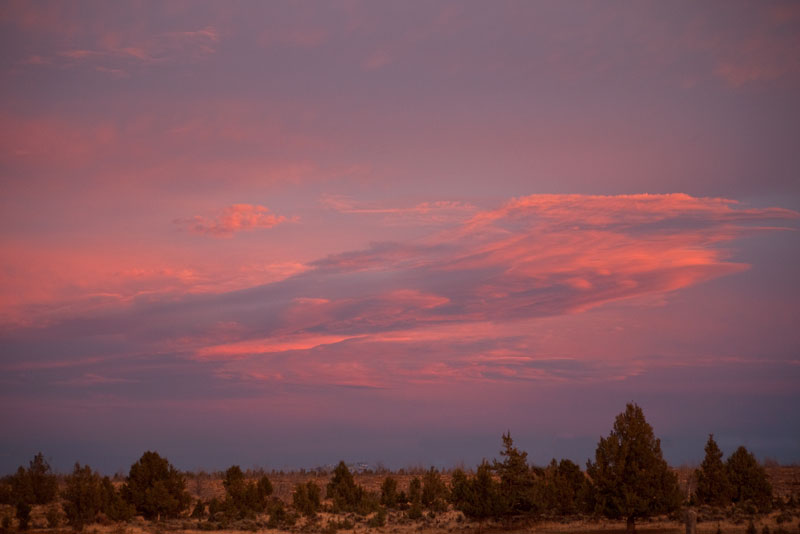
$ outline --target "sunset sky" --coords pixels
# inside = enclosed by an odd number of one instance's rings
[[[699,462],[709,432],[727,454],[744,444],[761,459],[800,460],[800,2],[364,1],[321,2],[2,2],[0,14],[0,473],[9,472],[41,450],[60,471],[79,461],[109,473],[125,469],[146,450],[156,450],[182,469],[264,466],[270,468],[314,467],[344,460],[409,465],[470,466],[496,455],[507,429],[536,464],[565,456],[583,465],[627,401],[641,405],[671,463]]]

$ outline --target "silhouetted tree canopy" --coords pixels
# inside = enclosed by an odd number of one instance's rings
[[[732,488],[725,465],[722,460],[723,454],[711,434],[705,446],[705,457],[700,467],[694,473],[696,488],[695,496],[698,503],[714,506],[725,506],[730,504],[732,499]]]
[[[311,517],[315,516],[321,507],[321,488],[313,481],[307,481],[309,482],[296,484],[292,497],[292,503],[296,511],[304,516]]]
[[[732,501],[738,503],[751,501],[762,511],[768,511],[771,505],[772,489],[768,481],[766,472],[753,455],[744,446],[740,446],[728,459],[726,463],[726,469],[732,490]]]
[[[461,511],[467,517],[474,520],[483,521],[502,516],[507,508],[501,493],[500,485],[493,480],[492,468],[485,460],[478,468],[476,474],[472,477],[467,477],[462,470],[455,470],[451,479],[450,499],[456,509]]]
[[[352,474],[347,467],[344,461],[340,461],[334,471],[333,477],[327,486],[327,497],[332,499],[334,511],[357,511],[362,504],[365,496],[365,492],[363,488],[356,484]]]
[[[494,461],[493,468],[500,478],[500,493],[505,504],[505,513],[513,515],[536,512],[540,509],[535,498],[535,472],[527,465],[527,452],[521,451],[514,447],[510,432],[502,436],[504,449],[500,451],[500,455],[504,458],[502,462]]]
[[[600,439],[595,454],[595,462],[587,462],[587,471],[594,485],[597,512],[613,519],[625,518],[629,532],[635,530],[635,519],[671,512],[680,506],[681,499],[676,476],[663,458],[659,439],[655,438],[652,427],[648,424],[640,407],[635,404],[628,404],[625,411],[617,416],[609,437]]]
[[[397,480],[391,476],[386,476],[381,485],[381,494],[380,503],[389,508],[394,508],[398,506],[398,501]]]
[[[72,472],[66,479],[66,487],[62,496],[64,500],[62,507],[66,515],[68,524],[78,531],[83,530],[84,526],[94,522],[103,508],[104,498],[104,489],[102,480],[99,474],[86,465],[81,467],[80,463],[76,463]]]
[[[176,517],[191,504],[191,498],[187,491],[184,478],[166,459],[161,457],[156,452],[146,451],[138,461],[131,466],[130,471],[122,490],[125,500],[133,505],[137,513],[142,514],[145,518],[158,520],[165,518]]]
[[[436,511],[445,511],[447,507],[448,489],[445,483],[443,482],[440,474],[436,468],[432,467],[425,474],[423,478],[422,484],[421,501],[422,505]]]
[[[538,482],[536,492],[546,511],[555,515],[569,515],[581,512],[586,509],[586,499],[589,483],[579,466],[568,459],[563,459],[558,462],[553,459]]]

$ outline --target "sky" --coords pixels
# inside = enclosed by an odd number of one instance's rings
[[[107,473],[124,471],[146,450],[156,450],[182,469],[221,469],[233,464],[280,469],[363,461],[394,467],[474,465],[496,455],[507,430],[535,464],[566,457],[583,465],[629,401],[641,405],[672,465],[700,462],[710,432],[727,455],[743,444],[761,459],[800,462],[800,277],[800,5],[796,2],[371,1],[291,2],[11,2],[0,4],[0,472],[10,472],[40,451],[62,472],[79,460]]]

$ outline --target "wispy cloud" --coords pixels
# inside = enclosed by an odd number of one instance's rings
[[[215,216],[209,217],[199,215],[186,219],[175,219],[175,223],[195,233],[219,237],[231,237],[235,232],[272,228],[278,225],[294,219],[290,219],[284,216],[270,213],[269,209],[261,205],[241,204],[235,204],[226,208]]]
[[[535,195],[513,199],[497,208],[473,213],[469,219],[416,241],[375,243],[364,249],[335,254],[305,265],[302,271],[281,281],[225,293],[161,298],[156,291],[151,298],[102,322],[102,332],[126,332],[134,325],[147,344],[214,367],[218,376],[230,380],[268,380],[299,384],[353,385],[357,375],[361,387],[390,387],[400,384],[460,380],[614,380],[642,373],[642,361],[593,361],[578,352],[543,346],[536,333],[540,321],[579,315],[612,302],[627,302],[629,306],[647,306],[671,293],[749,267],[734,260],[732,252],[721,246],[749,233],[773,230],[799,218],[795,211],[777,208],[748,208],[730,200],[677,194],[605,196],[575,195]],[[269,227],[282,222],[262,206],[234,205],[215,217],[188,220],[194,231],[211,235],[228,235],[241,230]],[[72,319],[90,332],[99,326],[89,317]],[[220,331],[219,324],[237,325]]]

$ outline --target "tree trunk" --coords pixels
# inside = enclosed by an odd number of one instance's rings
[[[635,533],[635,520],[633,516],[631,516],[627,518],[627,522],[626,527],[627,533]]]

